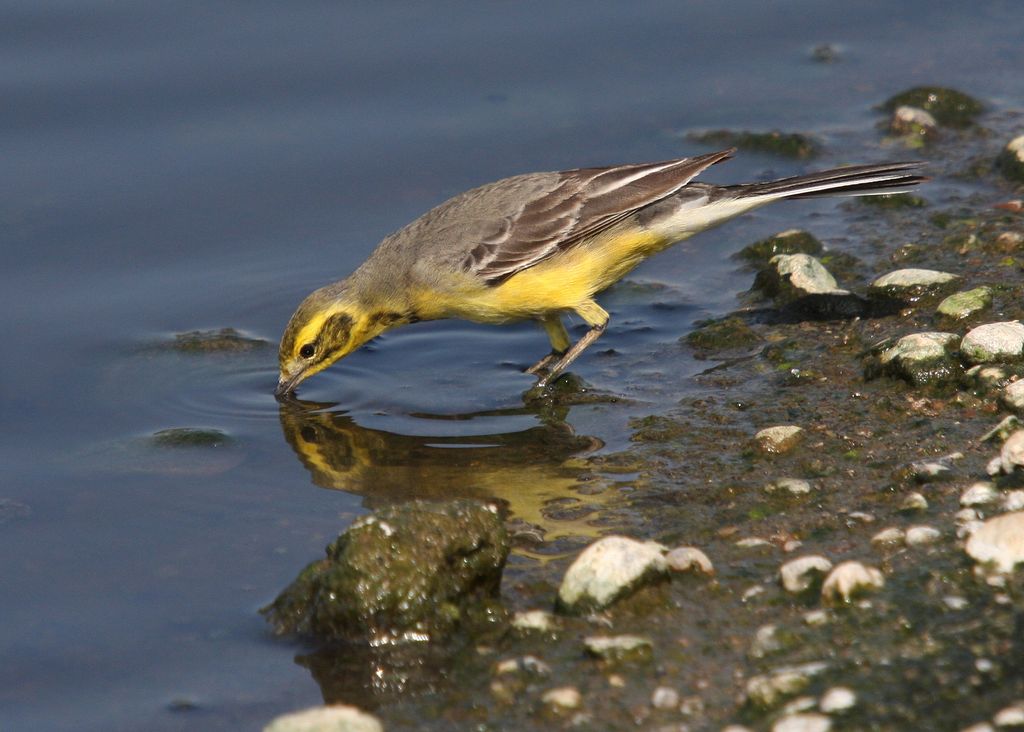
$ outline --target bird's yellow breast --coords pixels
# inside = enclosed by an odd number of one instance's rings
[[[495,287],[475,283],[444,303],[451,315],[480,322],[497,323],[539,317],[552,312],[574,309],[619,280],[647,257],[670,244],[655,232],[641,229],[635,225],[621,226],[592,239],[560,252],[537,264],[514,275]]]

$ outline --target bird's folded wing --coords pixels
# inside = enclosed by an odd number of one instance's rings
[[[463,269],[494,285],[616,224],[638,210],[675,193],[706,168],[731,156],[734,150],[726,150],[701,156],[654,163],[562,171],[554,188],[527,200],[512,214],[490,223],[489,231],[468,254],[462,263]]]

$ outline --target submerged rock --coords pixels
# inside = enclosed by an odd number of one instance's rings
[[[698,142],[716,145],[731,146],[755,152],[773,154],[783,157],[804,159],[814,157],[820,153],[819,145],[809,136],[798,133],[785,133],[780,131],[760,132],[724,130],[712,130],[704,132],[691,133],[688,137]]]
[[[965,549],[968,555],[980,563],[991,563],[998,572],[1010,573],[1017,564],[1024,562],[1024,512],[1014,512],[988,519],[971,535],[966,544]]]
[[[961,342],[960,351],[972,364],[1020,360],[1024,355],[1024,325],[1017,321],[1006,321],[981,325],[968,332]]]
[[[789,561],[782,565],[779,572],[781,584],[785,590],[791,593],[800,593],[812,588],[817,583],[833,568],[832,562],[822,556],[812,555],[798,558]]]
[[[997,159],[997,166],[1004,176],[1009,179],[1020,183],[1024,183],[1024,134],[1015,138],[1008,143],[1000,154]]]
[[[171,428],[156,432],[151,436],[151,441],[154,446],[164,448],[214,448],[224,446],[233,442],[232,438],[221,430],[206,428]]]
[[[827,669],[827,664],[819,662],[813,662],[798,666],[784,667],[778,668],[766,674],[751,677],[746,684],[746,695],[748,703],[758,707],[770,708],[775,706],[785,699],[801,692],[808,686],[812,678]]]
[[[696,351],[711,353],[729,350],[748,349],[762,342],[761,336],[748,325],[746,321],[741,318],[733,316],[718,320],[701,323],[699,328],[689,333],[685,338],[687,344]]]
[[[798,229],[790,229],[753,243],[739,251],[735,256],[758,266],[767,266],[770,260],[777,255],[792,255],[796,254],[817,255],[823,253],[823,247],[820,241],[808,232]]]
[[[445,502],[414,501],[392,506],[357,520],[327,548],[327,558],[308,565],[293,583],[262,611],[277,633],[310,635],[323,640],[356,640],[379,644],[410,640],[430,640],[444,636],[481,608],[485,600],[497,593],[509,546],[503,523],[492,507],[468,500]]]
[[[866,591],[879,589],[884,586],[884,577],[879,570],[856,561],[847,561],[836,566],[826,578],[822,586],[822,597],[825,601],[844,603],[849,602],[855,595]]]
[[[891,112],[902,106],[914,107],[928,112],[941,125],[954,128],[965,128],[972,124],[975,117],[979,115],[984,109],[982,104],[968,95],[953,89],[934,86],[927,86],[913,88],[895,95],[882,104],[884,109]]]
[[[644,586],[662,579],[667,576],[668,566],[666,558],[667,548],[655,542],[642,542],[620,536],[610,536],[599,540],[588,547],[580,554],[567,571],[559,590],[557,606],[560,611],[576,614],[604,608]]]
[[[942,300],[937,307],[937,312],[941,315],[954,320],[961,320],[990,307],[993,299],[993,293],[991,288],[983,286],[971,290],[958,292],[951,295]]]
[[[650,638],[642,636],[625,634],[616,636],[591,636],[584,639],[583,643],[588,654],[596,658],[609,662],[616,662],[645,661],[651,658],[653,650],[653,643]]]
[[[243,352],[267,348],[271,344],[266,340],[247,336],[232,328],[223,328],[219,330],[193,331],[175,334],[172,349],[187,353],[220,353]]]
[[[957,275],[933,270],[909,268],[892,271],[879,277],[870,285],[869,296],[878,299],[888,299],[911,304],[945,295],[953,288],[959,279]]]
[[[882,375],[887,375],[905,380],[916,386],[949,382],[959,379],[962,369],[956,356],[959,337],[955,333],[925,332],[904,336],[894,343],[884,342],[874,349],[865,366],[865,376],[870,379]]]
[[[889,130],[895,135],[901,136],[916,141],[920,144],[934,139],[938,134],[938,123],[934,116],[925,110],[920,108],[902,104],[894,109],[889,124]]]
[[[343,705],[332,705],[321,707],[316,707],[280,716],[264,727],[263,732],[383,732],[383,726],[377,718],[354,707]]]

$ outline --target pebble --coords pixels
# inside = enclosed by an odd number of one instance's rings
[[[1024,429],[1015,432],[1009,436],[1003,444],[999,455],[988,464],[988,473],[993,476],[1000,473],[1011,474],[1019,467],[1024,465]]]
[[[848,291],[840,289],[835,279],[816,257],[802,253],[796,254],[779,254],[771,258],[769,264],[774,270],[778,278],[778,288],[783,294],[796,297],[814,294],[825,294],[848,295]]]
[[[822,598],[827,601],[838,602],[849,602],[855,594],[864,591],[879,589],[884,586],[884,578],[881,572],[876,568],[867,566],[857,561],[847,561],[836,566],[826,578],[822,586]]]
[[[263,732],[383,732],[383,726],[377,718],[354,707],[343,705],[329,705],[331,706],[315,707],[283,715],[276,718],[263,728]]]
[[[1018,359],[1024,354],[1024,325],[1017,321],[1006,321],[981,325],[969,331],[961,341],[960,352],[972,363],[985,363]]]
[[[1000,493],[996,488],[994,483],[986,481],[979,481],[974,483],[964,491],[960,498],[960,505],[967,507],[987,504],[996,502],[1000,498]],[[976,518],[976,514],[972,513],[971,519]]]
[[[801,427],[793,425],[781,425],[763,429],[757,432],[754,437],[755,441],[763,452],[773,454],[780,454],[792,450],[798,443],[802,437],[804,431]]]
[[[1001,710],[993,717],[992,722],[998,727],[1020,727],[1024,726],[1024,700]]]
[[[963,453],[955,452],[937,459],[914,462],[910,465],[910,470],[915,480],[921,483],[939,482],[951,479],[954,475],[952,463],[963,458]]]
[[[936,542],[941,536],[941,532],[932,526],[914,526],[907,529],[905,540],[907,546],[917,546],[929,544]]]
[[[640,587],[666,575],[669,567],[665,557],[668,548],[655,542],[642,542],[620,536],[610,536],[601,539],[587,547],[571,565],[562,581],[558,596],[558,609],[572,613],[605,608],[618,599],[631,593]]]
[[[960,732],[995,732],[994,728],[988,722],[981,722],[962,729]]]
[[[966,318],[991,306],[993,295],[992,288],[983,286],[974,289],[955,293],[942,300],[937,307],[937,312],[941,315],[957,320]]]
[[[980,364],[965,370],[963,381],[967,387],[981,393],[1004,388],[1010,381],[1013,375],[1006,367],[1000,365]]]
[[[651,698],[651,704],[654,708],[664,710],[674,709],[678,707],[680,703],[680,696],[677,690],[670,687],[660,686],[655,689]]]
[[[780,710],[780,715],[785,716],[808,711],[817,707],[817,700],[812,696],[802,696],[794,699],[784,705]]]
[[[811,493],[811,485],[809,481],[795,478],[781,478],[770,483],[765,486],[765,490],[770,493],[783,492],[795,495],[803,495]]]
[[[955,611],[964,609],[969,606],[969,602],[965,597],[951,595],[943,597],[943,603],[950,609]]]
[[[837,686],[829,689],[822,696],[819,702],[819,707],[821,711],[829,714],[843,712],[848,710],[855,706],[857,698],[855,692],[847,687]]]
[[[924,298],[936,296],[948,292],[952,285],[960,278],[956,275],[934,270],[909,268],[894,271],[878,277],[870,286],[869,293],[873,295],[887,297],[910,303],[914,303]]]
[[[678,572],[695,572],[711,576],[715,571],[712,563],[704,552],[694,547],[678,547],[671,550],[665,557],[670,570]]]
[[[771,546],[771,542],[765,539],[758,537],[747,537],[737,541],[735,545],[740,548],[748,549],[750,548],[769,547]]]
[[[1001,509],[1006,512],[1019,511],[1024,509],[1024,490],[1011,490],[1004,494],[1001,504]]]
[[[827,558],[817,555],[810,555],[791,560],[782,565],[779,571],[781,583],[785,590],[791,593],[799,593],[807,590],[817,581],[832,569],[833,565]]]
[[[831,719],[825,715],[814,713],[799,713],[782,717],[772,725],[772,732],[827,732],[831,729],[832,723]]]
[[[882,530],[873,536],[871,540],[872,545],[882,547],[903,545],[905,541],[905,532],[901,529],[897,527],[891,527]]]
[[[557,629],[557,622],[553,614],[544,610],[535,609],[515,613],[512,622],[512,626],[518,630],[542,632],[550,632]]]
[[[804,623],[813,627],[824,625],[829,621],[830,615],[828,610],[819,608],[820,609],[811,610],[805,613],[803,616]]]
[[[1001,403],[1009,410],[1019,413],[1024,413],[1024,378],[1011,383],[1005,387],[1001,395]]]
[[[586,650],[590,655],[603,660],[612,662],[638,660],[645,660],[651,657],[653,649],[653,643],[649,638],[635,635],[625,634],[617,636],[591,636],[583,639],[583,643]]]
[[[795,695],[807,687],[812,677],[817,675],[827,669],[827,664],[820,662],[815,662],[796,666],[778,668],[767,674],[758,675],[750,678],[745,686],[748,699],[754,704],[764,707],[773,707],[787,697]]]
[[[997,165],[1005,177],[1020,182],[1024,182],[1024,134],[1009,141],[1000,154],[997,159]]]
[[[922,332],[903,336],[892,345],[884,348],[878,353],[877,365],[870,365],[867,374],[869,379],[879,371],[904,379],[917,386],[958,378],[962,368],[954,356],[959,336],[953,333],[935,332]]]
[[[929,506],[927,499],[920,492],[910,492],[903,500],[900,505],[900,510],[906,512],[914,512],[927,510]]]
[[[542,677],[550,675],[552,670],[548,664],[538,657],[531,655],[528,655],[517,658],[504,659],[494,665],[493,675],[498,676],[513,674],[518,675],[538,676]]]
[[[1014,512],[988,519],[970,536],[965,547],[967,554],[980,563],[991,563],[999,573],[1010,573],[1016,564],[1024,562],[1024,512]]]
[[[902,104],[895,109],[890,120],[890,130],[893,134],[926,138],[930,138],[936,135],[938,131],[938,124],[933,115],[922,109]]]
[[[749,655],[753,658],[761,658],[781,650],[786,646],[778,631],[778,626],[771,624],[767,624],[757,629],[755,636],[749,651]]]
[[[582,704],[582,696],[578,689],[572,686],[565,686],[548,690],[541,697],[541,701],[550,707],[563,710],[574,710],[579,708]]]

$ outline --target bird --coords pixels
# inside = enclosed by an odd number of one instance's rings
[[[546,330],[552,350],[525,371],[537,377],[537,387],[544,388],[561,374],[606,330],[610,316],[594,298],[648,258],[674,244],[753,209],[779,200],[838,195],[877,195],[903,192],[928,179],[916,171],[925,164],[919,161],[856,165],[763,182],[723,186],[693,181],[705,169],[734,156],[733,148],[696,156],[656,162],[515,175],[457,194],[382,240],[366,261],[347,277],[315,290],[302,301],[286,325],[279,347],[279,379],[274,394],[286,398],[304,381],[384,332],[406,324],[452,317],[492,325],[532,319]],[[589,329],[573,344],[561,318],[575,312]]]

